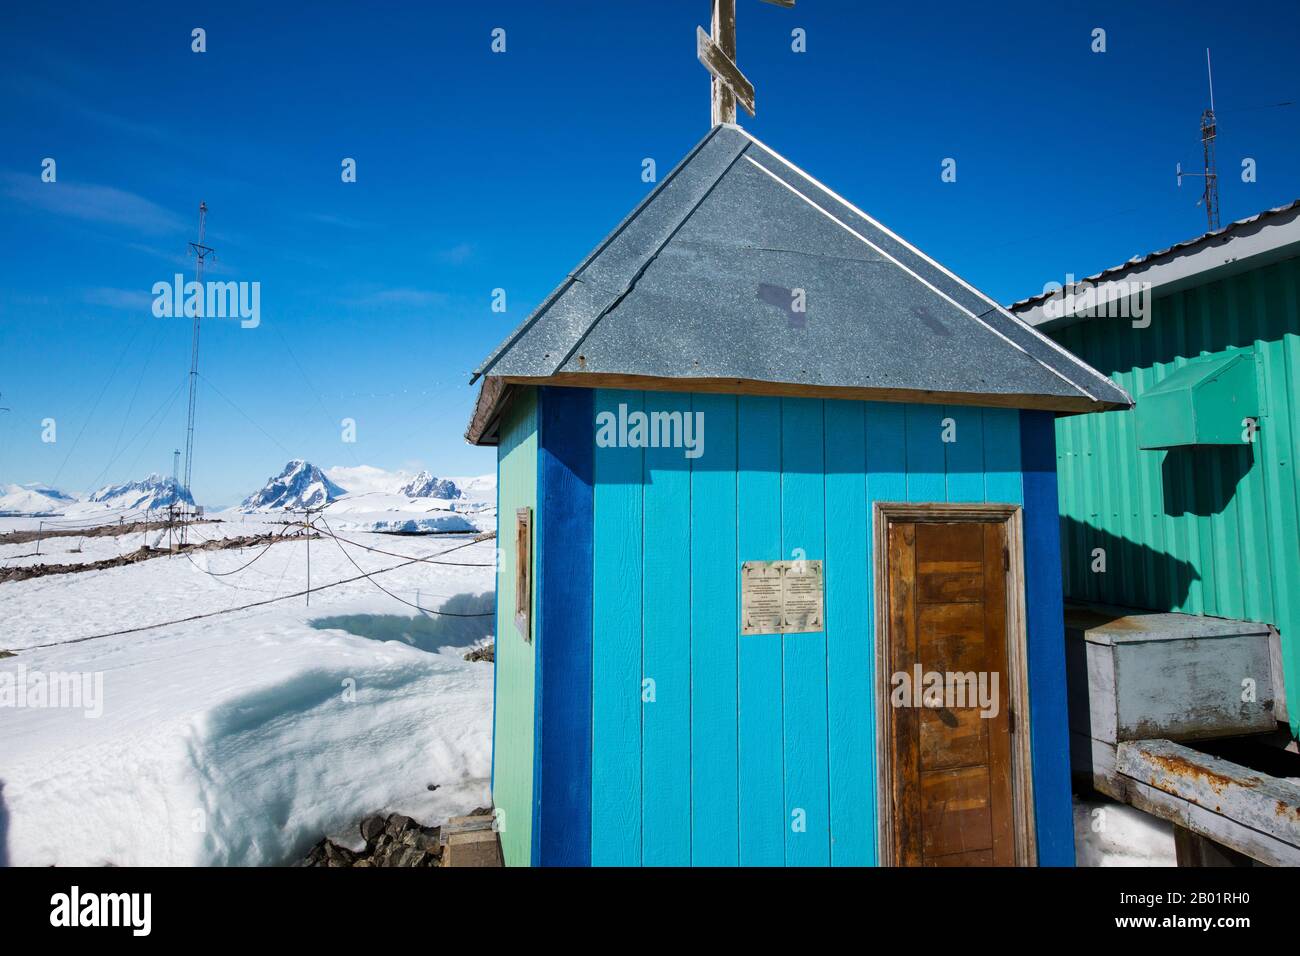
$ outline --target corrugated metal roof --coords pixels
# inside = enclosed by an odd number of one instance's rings
[[[1192,251],[1197,248],[1215,241],[1228,239],[1247,228],[1273,219],[1300,208],[1300,198],[1291,202],[1233,222],[1217,230],[1210,231],[1196,237],[1153,252],[1131,258],[1123,263],[1103,270],[1080,281],[1092,284],[1113,279],[1134,269],[1170,255]],[[1044,301],[1056,293],[1052,291],[1046,291],[1012,303],[1008,308],[1013,311],[1019,311],[1034,304]]]
[[[716,126],[631,214],[473,374],[508,380],[558,380],[565,384],[602,384],[600,376],[675,382],[682,392],[725,381],[759,393],[766,387],[879,393],[884,398],[931,401],[963,397],[995,404],[1075,411],[1130,405],[1127,393],[735,126]],[[480,408],[474,417],[480,431],[491,410]]]

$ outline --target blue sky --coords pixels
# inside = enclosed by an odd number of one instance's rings
[[[289,458],[460,475],[492,471],[493,453],[462,441],[474,394],[467,374],[651,188],[640,179],[643,157],[664,173],[708,130],[708,77],[694,57],[694,26],[708,23],[708,0],[520,1],[465,4],[225,4],[198,12],[168,4],[21,4],[7,9],[0,51],[0,408],[0,482],[50,482],[77,490],[171,468],[171,450],[184,444],[189,321],[152,317],[152,284],[193,268],[186,256],[201,198],[210,206],[208,241],[218,252],[208,278],[261,283],[261,324],[253,330],[215,318],[204,325],[193,486],[199,502],[229,504],[253,490]],[[1199,169],[1199,114],[1206,104],[1204,47],[1213,47],[1224,222],[1300,197],[1300,107],[1268,108],[1300,97],[1300,5],[1239,3],[868,4],[846,0],[801,0],[795,10],[738,0],[739,63],[758,89],[758,117],[740,120],[754,135],[1003,303],[1197,234],[1205,227],[1194,182],[1175,187],[1174,163]],[[1257,160],[1258,182],[1240,181],[1242,158]],[[57,183],[39,181],[44,157],[57,160]],[[492,28],[506,29],[506,53],[490,52]],[[341,182],[342,158],[356,158],[357,182]],[[207,30],[207,52],[191,52],[192,28]],[[341,441],[341,418],[356,419],[356,443]],[[957,182],[940,181],[944,158],[957,159]],[[1090,51],[1093,28],[1106,29],[1106,53]],[[790,31],[806,30],[807,53],[792,52]],[[507,290],[507,313],[490,310],[495,287]],[[57,442],[40,441],[44,418],[57,421]]]

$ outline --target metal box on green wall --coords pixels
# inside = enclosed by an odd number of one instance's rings
[[[1247,420],[1259,415],[1254,356],[1250,351],[1234,351],[1229,353],[1197,359],[1179,368],[1140,395],[1136,408],[1138,446],[1143,449],[1164,449],[1192,445],[1229,445],[1242,443]]]

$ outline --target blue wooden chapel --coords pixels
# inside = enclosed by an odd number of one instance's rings
[[[476,370],[480,391],[467,439],[498,448],[500,534],[492,782],[508,865],[870,865],[900,862],[1074,864],[1053,417],[1131,405],[1128,394],[733,124],[719,124]],[[971,647],[994,648],[1007,714],[983,723],[942,708],[914,719],[887,704],[892,657],[880,657],[890,632],[896,654],[924,655],[979,606]],[[764,592],[745,569],[800,575],[811,565],[817,574],[797,622],[764,615]],[[927,558],[925,523],[977,542],[973,559],[940,535]],[[996,524],[1001,538],[964,535],[965,520]],[[978,541],[1003,543],[1003,562],[981,563]],[[978,605],[961,597],[972,580],[979,584]],[[949,757],[971,752],[976,774]]]

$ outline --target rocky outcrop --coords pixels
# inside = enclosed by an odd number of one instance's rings
[[[355,851],[324,838],[314,846],[299,866],[314,867],[431,867],[444,865],[444,849],[440,827],[425,827],[410,817],[396,813],[385,816],[378,814],[364,818],[357,829],[365,847]],[[476,808],[470,816],[491,816],[491,808]]]
[[[457,499],[462,497],[462,492],[451,479],[441,479],[437,478],[427,471],[422,471],[400,489],[400,493],[410,498],[422,498]]]
[[[280,510],[300,510],[308,508],[320,508],[347,494],[346,490],[334,483],[316,466],[299,458],[289,461],[280,474],[271,478],[261,490],[245,499],[238,510],[245,512]]]
[[[191,495],[176,479],[154,473],[142,480],[104,487],[90,495],[88,501],[123,510],[161,510],[171,506],[194,505]]]
[[[400,814],[391,814],[386,816],[374,815],[361,820],[358,831],[366,846],[355,851],[324,838],[312,848],[300,866],[349,867],[430,867],[440,865],[442,854],[439,827],[424,827],[410,817]]]

